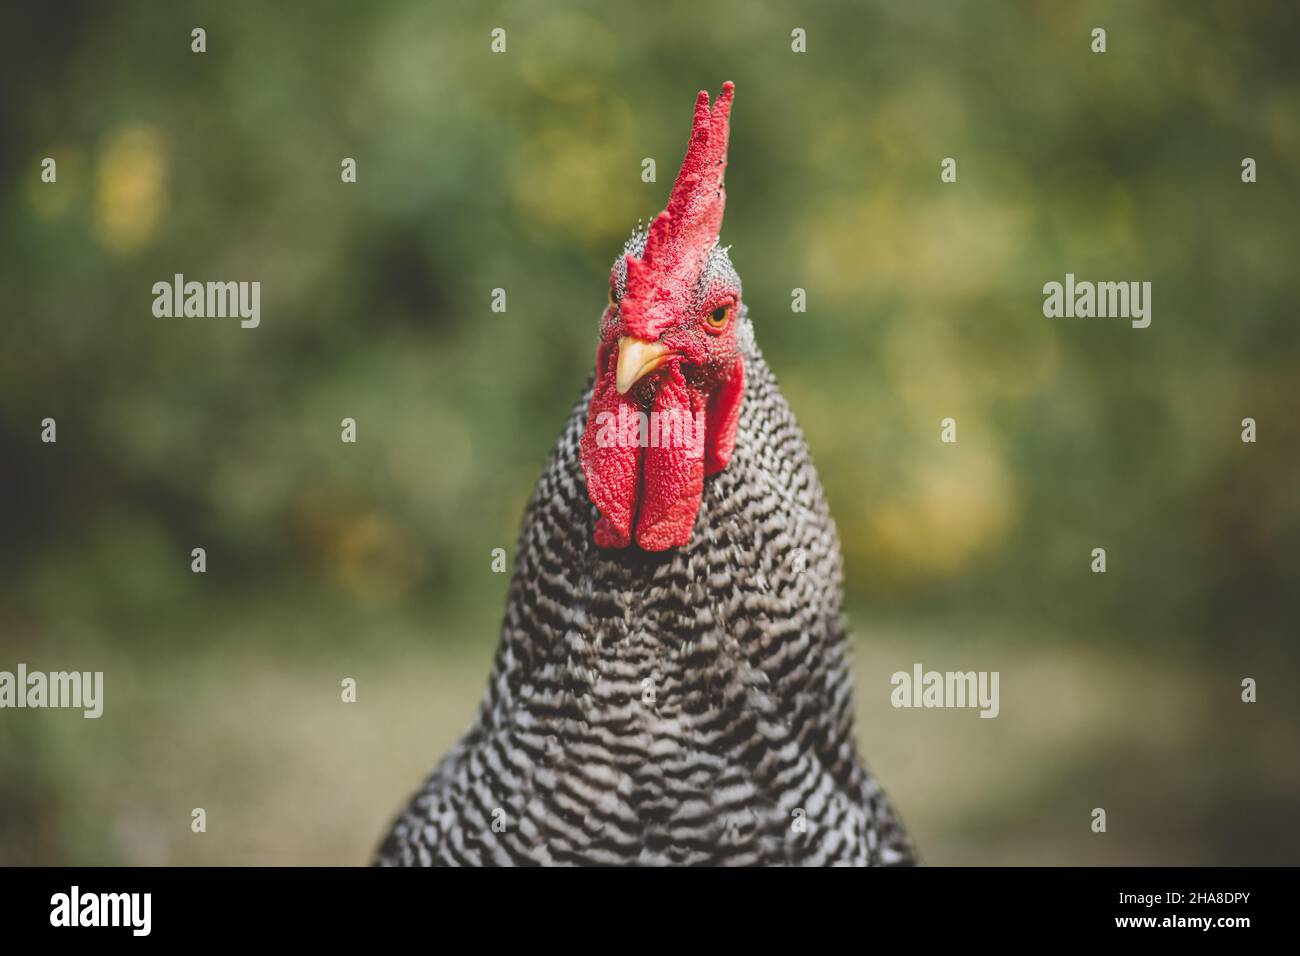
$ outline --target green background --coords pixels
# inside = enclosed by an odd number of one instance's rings
[[[736,81],[725,228],[759,340],[806,432],[843,539],[863,747],[930,863],[1300,863],[1296,625],[1300,544],[1296,231],[1300,218],[1300,12],[1293,3],[693,3],[32,4],[0,30],[0,456],[0,669],[105,670],[105,715],[95,722],[70,711],[0,711],[0,863],[364,863],[388,819],[473,715],[495,644],[508,576],[491,572],[492,548],[511,552],[526,497],[591,366],[610,264],[634,224],[661,210],[686,142],[695,92]],[[913,666],[1001,671],[1001,715],[892,709],[888,676]],[[261,328],[242,330],[235,319],[155,319],[150,287],[180,271],[190,280],[261,280]],[[1041,287],[1070,273],[1082,280],[1152,281],[1153,324],[1044,318]],[[1259,681],[1259,703],[1239,702],[1242,677]],[[358,420],[358,444],[339,442],[342,417]],[[942,158],[958,159],[958,183],[939,182]],[[39,182],[44,156],[57,158],[58,184]],[[340,183],[341,158],[357,159],[358,183]],[[190,550],[207,548],[207,574],[190,573]],[[1107,574],[1089,572],[1092,548],[1107,548]],[[40,443],[42,418],[57,419],[58,444]],[[944,417],[957,419],[958,444],[939,443]],[[507,53],[489,52],[491,28],[507,29]],[[342,678],[358,680],[358,703],[340,703]],[[1090,833],[1092,808],[1108,810],[1108,833]],[[190,833],[192,807],[207,810],[208,833]],[[1244,156],[1258,161],[1258,183],[1240,182]],[[1259,422],[1256,445],[1239,440],[1245,416]],[[1089,50],[1095,26],[1108,29],[1107,53]],[[807,30],[807,54],[791,53],[792,28]],[[793,288],[807,289],[808,312],[791,313]],[[207,53],[189,50],[195,26],[207,29]],[[657,160],[658,182],[641,182],[642,158]],[[509,295],[505,315],[488,308],[496,287]]]

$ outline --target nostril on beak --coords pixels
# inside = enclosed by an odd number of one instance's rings
[[[625,394],[640,379],[660,367],[667,359],[672,352],[661,343],[648,341],[625,335],[618,340],[619,352],[617,367],[616,384],[618,394]]]

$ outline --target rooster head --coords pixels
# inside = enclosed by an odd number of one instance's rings
[[[589,497],[600,513],[594,539],[602,547],[623,548],[633,543],[650,552],[688,544],[703,493],[704,477],[725,469],[734,446],[744,383],[744,368],[735,330],[742,311],[740,282],[725,248],[717,244],[725,203],[724,178],[733,83],[727,81],[711,109],[707,92],[698,93],[691,138],[667,205],[644,232],[633,234],[611,272],[609,305],[603,314],[596,363],[596,378],[579,452]]]

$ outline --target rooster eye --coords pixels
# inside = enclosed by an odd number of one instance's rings
[[[615,287],[612,284],[609,289],[608,298],[610,305],[617,306],[619,301],[617,296]]]
[[[711,327],[715,329],[721,329],[725,326],[731,315],[731,306],[720,306],[712,311],[707,317],[706,320]]]

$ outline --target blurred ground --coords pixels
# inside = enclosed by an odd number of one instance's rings
[[[1277,683],[1264,677],[1262,702],[1250,708],[1237,703],[1237,676],[1179,656],[1175,643],[1134,647],[1122,654],[1064,648],[1051,640],[893,631],[857,645],[859,743],[904,815],[929,864],[969,865],[1157,865],[1294,863],[1300,852],[1291,824],[1300,782],[1294,747],[1300,728]],[[325,664],[305,641],[277,653],[254,631],[197,654],[182,641],[141,661],[125,661],[106,651],[108,720],[88,721],[69,713],[19,712],[0,724],[0,752],[21,766],[4,766],[0,864],[31,863],[54,859],[83,864],[359,864],[367,861],[388,820],[472,717],[490,664],[492,642],[439,644],[436,629],[401,636]],[[889,675],[916,662],[948,670],[988,663],[1001,671],[1001,715],[989,721],[968,710],[896,710],[889,705]],[[1251,672],[1270,676],[1290,665],[1278,657],[1260,656]],[[341,677],[358,678],[357,704],[339,704]],[[1108,832],[1099,836],[1088,829],[1095,805],[1107,808]],[[190,809],[207,810],[208,833],[190,833]]]

